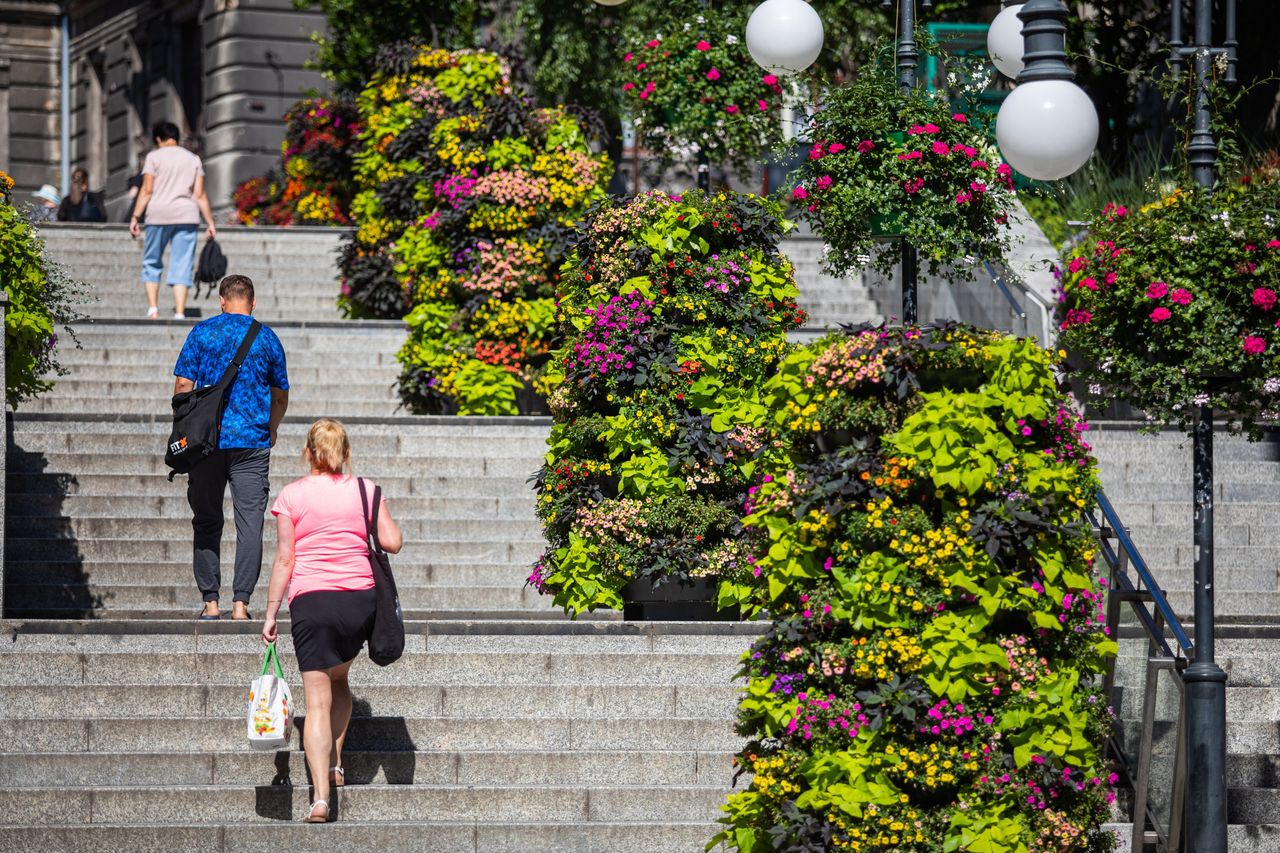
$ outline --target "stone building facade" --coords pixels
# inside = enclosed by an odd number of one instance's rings
[[[277,160],[283,132],[282,116],[292,103],[309,92],[326,89],[320,74],[305,67],[314,51],[313,33],[324,30],[323,15],[295,9],[290,0],[0,0],[0,167],[16,180],[18,200],[46,182],[62,189],[62,41],[65,16],[69,53],[69,166],[87,168],[92,188],[105,190],[111,220],[126,219],[129,202],[127,184],[151,146],[150,127],[160,120],[171,120],[183,130],[183,143],[203,157],[209,198],[216,211],[228,211],[232,189],[240,181],[264,171]]]

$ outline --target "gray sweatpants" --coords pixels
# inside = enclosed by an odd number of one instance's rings
[[[233,587],[234,601],[248,603],[260,575],[263,551],[262,534],[269,489],[269,448],[257,449],[230,449],[215,451],[189,473],[188,500],[193,513],[193,566],[195,579],[205,602],[218,600],[221,583],[220,546],[224,523],[223,502],[227,484],[230,483],[236,530],[236,549]]]

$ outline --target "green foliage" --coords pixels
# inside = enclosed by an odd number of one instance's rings
[[[741,581],[749,575],[737,517],[750,480],[773,449],[762,441],[767,418],[759,388],[788,350],[785,333],[803,322],[790,265],[776,250],[785,226],[775,205],[750,196],[688,194],[682,197],[653,192],[630,201],[605,201],[586,219],[582,239],[560,272],[559,311],[566,344],[553,356],[560,382],[549,401],[555,418],[546,463],[537,478],[538,510],[549,546],[529,580],[570,613],[619,605],[622,589],[631,581],[684,583],[703,576]]]
[[[69,324],[80,317],[74,306],[85,301],[83,285],[70,279],[60,267],[45,257],[43,244],[36,232],[9,200],[14,181],[0,170],[0,291],[8,294],[8,304],[4,311],[5,401],[8,408],[15,409],[23,402],[32,399],[53,386],[51,376],[65,374],[57,360],[58,328],[71,332]]]
[[[1079,517],[1099,484],[1080,424],[1057,388],[1054,371],[1060,358],[1029,341],[951,325],[924,329],[862,328],[831,336],[785,358],[764,389],[778,454],[766,459],[759,485],[749,488],[744,538],[754,556],[752,577],[721,585],[721,600],[768,613],[773,623],[742,660],[748,684],[739,706],[739,731],[748,741],[738,760],[751,782],[728,801],[720,841],[745,852],[775,849],[1019,853],[1048,849],[1070,853],[1109,851],[1114,839],[1100,829],[1114,795],[1101,751],[1112,718],[1097,680],[1116,645],[1103,632],[1104,597],[1091,571],[1097,545]],[[866,411],[879,406],[889,420],[868,421]]]
[[[902,92],[888,58],[864,67],[855,81],[829,91],[813,120],[812,147],[791,197],[805,217],[830,245],[826,263],[835,273],[844,274],[863,268],[869,254],[876,269],[887,273],[900,258],[898,243],[876,238],[895,234],[915,246],[932,271],[970,256],[998,260],[1008,248],[1007,212],[1012,200],[1011,168],[1002,163],[980,112],[955,113],[947,98],[918,88]]]
[[[1091,224],[1086,240],[1064,260],[1060,313],[1061,339],[1081,364],[1079,375],[1092,395],[1124,400],[1145,411],[1153,428],[1170,422],[1190,430],[1197,404],[1206,403],[1223,412],[1229,425],[1256,433],[1259,418],[1272,417],[1280,407],[1280,256],[1276,218],[1280,213],[1280,165],[1278,161],[1221,187],[1212,197],[1198,188],[1180,188],[1136,211],[1109,203]]]
[[[343,251],[343,306],[351,316],[406,316],[410,336],[400,353],[402,398],[414,412],[504,415],[537,410],[548,385],[543,370],[556,337],[553,270],[567,250],[575,222],[602,192],[601,185],[609,170],[607,158],[592,153],[584,126],[564,108],[534,109],[511,93],[505,59],[483,52],[450,52],[403,45],[384,52],[385,66],[361,93],[357,102],[365,129],[354,159],[359,192],[351,208],[359,229]]]

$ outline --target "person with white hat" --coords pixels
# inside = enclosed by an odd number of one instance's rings
[[[33,223],[52,221],[56,220],[56,213],[61,200],[59,192],[53,185],[45,184],[40,189],[33,192],[32,196],[35,200],[28,213],[28,219]]]

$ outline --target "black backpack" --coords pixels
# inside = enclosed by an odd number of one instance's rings
[[[196,297],[198,298],[201,283],[209,285],[210,291],[227,273],[228,266],[226,258],[216,240],[208,239],[201,252],[197,266],[195,278],[196,288]]]
[[[173,425],[165,458],[166,465],[172,469],[168,477],[171,482],[177,474],[186,474],[218,447],[222,417],[239,370],[249,351],[261,327],[261,322],[253,320],[232,361],[217,384],[198,388],[174,395],[171,402],[173,413]]]
[[[366,527],[366,538],[370,562],[375,585],[375,614],[368,646],[369,659],[379,666],[386,666],[402,657],[405,646],[405,628],[396,585],[387,553],[383,550],[377,536],[377,521],[381,500],[381,487],[374,485],[372,500],[372,514],[365,488],[365,481],[361,479],[358,483]]]

